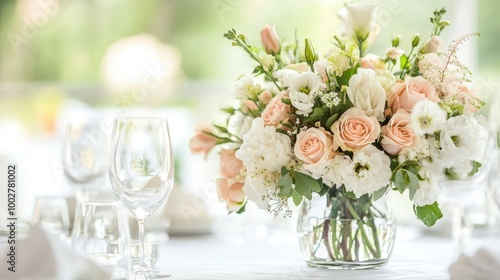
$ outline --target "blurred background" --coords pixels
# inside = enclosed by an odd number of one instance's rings
[[[345,1],[323,0],[289,0],[285,2],[276,0],[159,0],[137,1],[109,0],[0,0],[0,157],[1,165],[11,161],[19,165],[19,193],[20,215],[31,216],[33,202],[38,194],[71,195],[73,191],[62,177],[60,160],[62,127],[67,117],[78,112],[104,112],[125,110],[154,112],[170,115],[177,163],[177,186],[198,191],[202,200],[223,208],[216,199],[209,170],[204,172],[203,158],[190,155],[187,145],[197,123],[217,114],[221,104],[231,102],[229,91],[230,85],[240,74],[249,72],[252,63],[241,50],[235,48],[221,35],[232,28],[247,35],[250,42],[260,47],[259,31],[266,24],[274,25],[281,39],[292,41],[296,32],[299,38],[309,37],[319,52],[328,51],[332,35],[339,31],[340,23],[336,14]],[[406,0],[380,0],[377,21],[382,30],[369,51],[383,54],[393,34],[398,33],[402,36],[403,47],[408,48],[414,32],[420,32],[424,39],[433,31],[429,19],[435,9],[446,7],[452,26],[443,32],[445,45],[465,33],[479,31],[481,36],[465,43],[459,55],[462,60],[473,72],[475,86],[484,99],[491,101],[500,86],[500,54],[497,40],[500,36],[500,26],[497,12],[500,8],[500,2],[492,0],[419,0],[418,5]],[[200,212],[199,204],[189,211]],[[484,114],[490,109],[486,106]]]

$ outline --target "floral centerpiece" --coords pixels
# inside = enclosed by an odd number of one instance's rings
[[[460,44],[476,34],[467,34],[452,43],[447,50],[441,50],[440,34],[450,23],[442,19],[446,11],[442,9],[433,13],[431,37],[424,40],[417,34],[411,38],[411,48],[408,52],[400,48],[401,36],[395,35],[385,54],[380,56],[366,52],[378,30],[373,21],[377,4],[348,4],[338,13],[345,27],[343,34],[331,37],[332,47],[324,56],[317,53],[311,41],[305,38],[305,44],[281,42],[273,28],[266,26],[261,32],[263,49],[251,44],[246,37],[232,29],[223,36],[243,50],[257,63],[251,75],[244,75],[233,84],[231,90],[240,106],[222,109],[228,116],[225,124],[202,124],[189,144],[193,151],[206,154],[215,146],[220,147],[220,176],[216,185],[219,196],[230,212],[242,213],[249,202],[276,215],[290,215],[289,200],[298,205],[305,200],[302,211],[312,210],[311,201],[321,196],[324,204],[319,221],[312,223],[307,214],[299,216],[299,229],[303,223],[307,228],[302,246],[311,256],[307,259],[312,264],[323,264],[329,261],[362,262],[388,258],[393,242],[382,238],[395,236],[391,225],[387,223],[388,214],[374,204],[391,190],[406,194],[413,203],[416,217],[430,227],[443,216],[436,201],[438,189],[432,181],[442,176],[459,177],[473,175],[481,166],[481,151],[486,135],[474,114],[484,104],[469,87],[471,73],[456,57]],[[326,252],[324,257],[315,256],[321,251]],[[381,225],[378,221],[379,217],[386,220]]]

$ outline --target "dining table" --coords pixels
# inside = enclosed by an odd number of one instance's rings
[[[296,236],[293,231],[285,231],[270,233],[260,236],[243,236],[239,238],[229,234],[215,234],[195,236],[171,236],[168,242],[160,244],[158,261],[156,267],[172,272],[172,279],[229,279],[326,279],[346,280],[367,279],[450,279],[448,267],[458,256],[457,244],[451,237],[433,233],[414,227],[398,226],[393,252],[387,265],[373,269],[359,270],[334,270],[310,267],[303,259]]]

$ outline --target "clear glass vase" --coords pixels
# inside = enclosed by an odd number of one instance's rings
[[[396,226],[393,220],[392,213],[388,200],[384,197],[376,201],[372,201],[371,197],[365,195],[358,199],[354,199],[344,195],[340,192],[330,192],[323,196],[316,195],[309,201],[305,200],[302,205],[298,216],[297,230],[300,246],[306,262],[311,266],[332,269],[363,269],[379,267],[387,263],[390,257],[395,240]]]

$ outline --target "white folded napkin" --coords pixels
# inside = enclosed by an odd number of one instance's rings
[[[21,240],[16,240],[16,251],[15,272],[7,270],[10,266],[7,262],[7,254],[10,249],[11,244],[6,244],[7,248],[0,248],[0,279],[47,280],[66,280],[99,279],[105,280],[111,278],[109,273],[106,272],[96,264],[85,258],[76,254],[65,244],[61,241],[57,237],[47,233],[39,227],[33,227],[27,237]]]
[[[489,280],[500,279],[500,248],[496,248],[493,246],[487,248],[483,247],[477,250],[472,256],[460,255],[458,259],[449,266],[449,272],[452,280]]]

